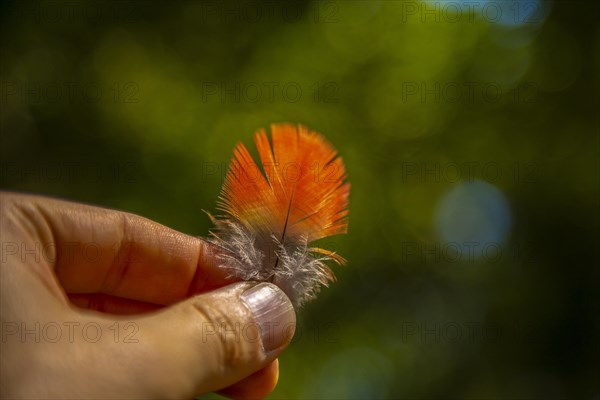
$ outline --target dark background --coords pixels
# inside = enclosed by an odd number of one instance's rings
[[[300,122],[324,134],[341,151],[352,185],[349,235],[325,239],[325,246],[345,255],[350,264],[335,270],[339,281],[300,311],[296,340],[281,358],[281,377],[273,398],[539,399],[564,398],[599,398],[598,215],[599,190],[598,81],[600,58],[598,14],[591,4],[579,1],[424,1],[217,2],[83,1],[2,2],[1,11],[0,188],[39,193],[135,212],[192,235],[206,236],[211,223],[201,209],[213,211],[232,148],[239,140],[251,146],[252,132],[273,122]]]

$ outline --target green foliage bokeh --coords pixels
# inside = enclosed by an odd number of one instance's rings
[[[297,337],[281,359],[281,378],[272,398],[571,398],[594,394],[598,355],[597,253],[598,225],[598,103],[599,31],[585,2],[528,2],[541,8],[539,19],[510,25],[487,21],[474,11],[457,19],[445,2],[362,1],[336,2],[251,2],[261,17],[243,14],[249,2],[39,2],[2,4],[1,129],[2,189],[40,193],[131,211],[192,235],[206,236],[211,224],[202,210],[213,211],[232,148],[239,140],[251,146],[252,132],[273,122],[300,122],[324,134],[344,158],[352,186],[349,234],[325,241],[350,261],[347,266],[335,269],[338,281],[300,312]],[[454,186],[470,181],[487,182],[502,194],[510,210],[510,227],[499,259],[449,256],[435,221],[440,201]]]

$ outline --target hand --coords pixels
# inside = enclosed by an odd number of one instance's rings
[[[217,249],[203,240],[188,236],[136,215],[41,197],[3,193],[0,197],[1,257],[0,313],[2,322],[1,363],[1,396],[12,398],[189,398],[211,391],[238,398],[264,397],[274,389],[278,376],[277,357],[289,343],[294,333],[295,313],[287,297],[275,285],[244,282],[232,283],[218,266]]]

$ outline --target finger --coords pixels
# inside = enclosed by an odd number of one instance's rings
[[[170,369],[179,367],[183,370],[197,368],[200,363],[205,365],[197,382],[202,382],[198,392],[212,392],[228,387],[265,367],[275,359],[291,340],[295,327],[295,313],[287,296],[275,285],[264,283],[256,285],[244,283],[227,286],[223,289],[203,294],[181,304],[181,310],[195,322],[188,321],[171,307],[165,314],[169,314],[167,320],[173,322],[167,332],[161,332],[161,337],[168,337],[170,331],[174,334],[173,343],[186,347],[185,342],[188,337],[197,343],[199,359],[194,359],[193,354],[188,361],[189,365],[178,356],[176,364]],[[165,319],[163,315],[160,326],[165,327]]]
[[[267,366],[244,379],[229,387],[219,391],[218,393],[224,396],[234,399],[260,399],[266,397],[273,391],[277,384],[279,375],[279,366],[278,359],[276,359]]]
[[[109,295],[102,293],[93,293],[91,294],[68,294],[68,297],[71,303],[78,307],[101,312],[113,314],[122,314],[124,315],[145,313],[159,310],[165,306],[161,305],[138,301]]]
[[[118,297],[162,305],[172,304],[190,295],[214,289],[230,282],[225,272],[219,266],[218,249],[205,241],[186,235],[144,218],[129,213],[34,196],[10,194],[2,194],[2,201],[11,203],[11,217],[31,235],[38,235],[40,243],[48,249],[47,257],[66,293],[103,293]]]
[[[123,366],[134,376],[139,369],[145,378],[142,382],[138,382],[140,391],[150,388],[154,397],[191,397],[199,394],[221,390],[241,381],[271,364],[291,341],[295,327],[295,315],[291,302],[279,288],[269,283],[257,284],[245,282],[230,285],[214,291],[196,296],[152,314],[133,320],[139,328],[138,343],[134,346],[114,347],[117,358],[127,364]],[[258,383],[266,383],[273,388],[277,378],[271,369],[256,377]],[[102,349],[103,357],[111,357],[112,348]],[[246,383],[248,390],[259,390]]]

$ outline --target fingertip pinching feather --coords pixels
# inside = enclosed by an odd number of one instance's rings
[[[328,286],[335,278],[327,263],[331,261],[341,265],[346,261],[334,252],[309,246],[313,241],[336,234],[346,233],[348,225],[348,206],[350,186],[347,179],[344,163],[335,150],[321,135],[303,126],[285,123],[271,125],[271,142],[263,129],[259,130],[254,138],[261,164],[256,163],[244,145],[240,143],[236,147],[219,197],[218,208],[224,215],[216,217],[210,216],[215,226],[215,231],[211,233],[211,241],[223,250],[221,255],[222,267],[227,269],[230,274],[244,280],[269,281],[279,286],[289,296],[296,308],[315,297],[321,286]]]

